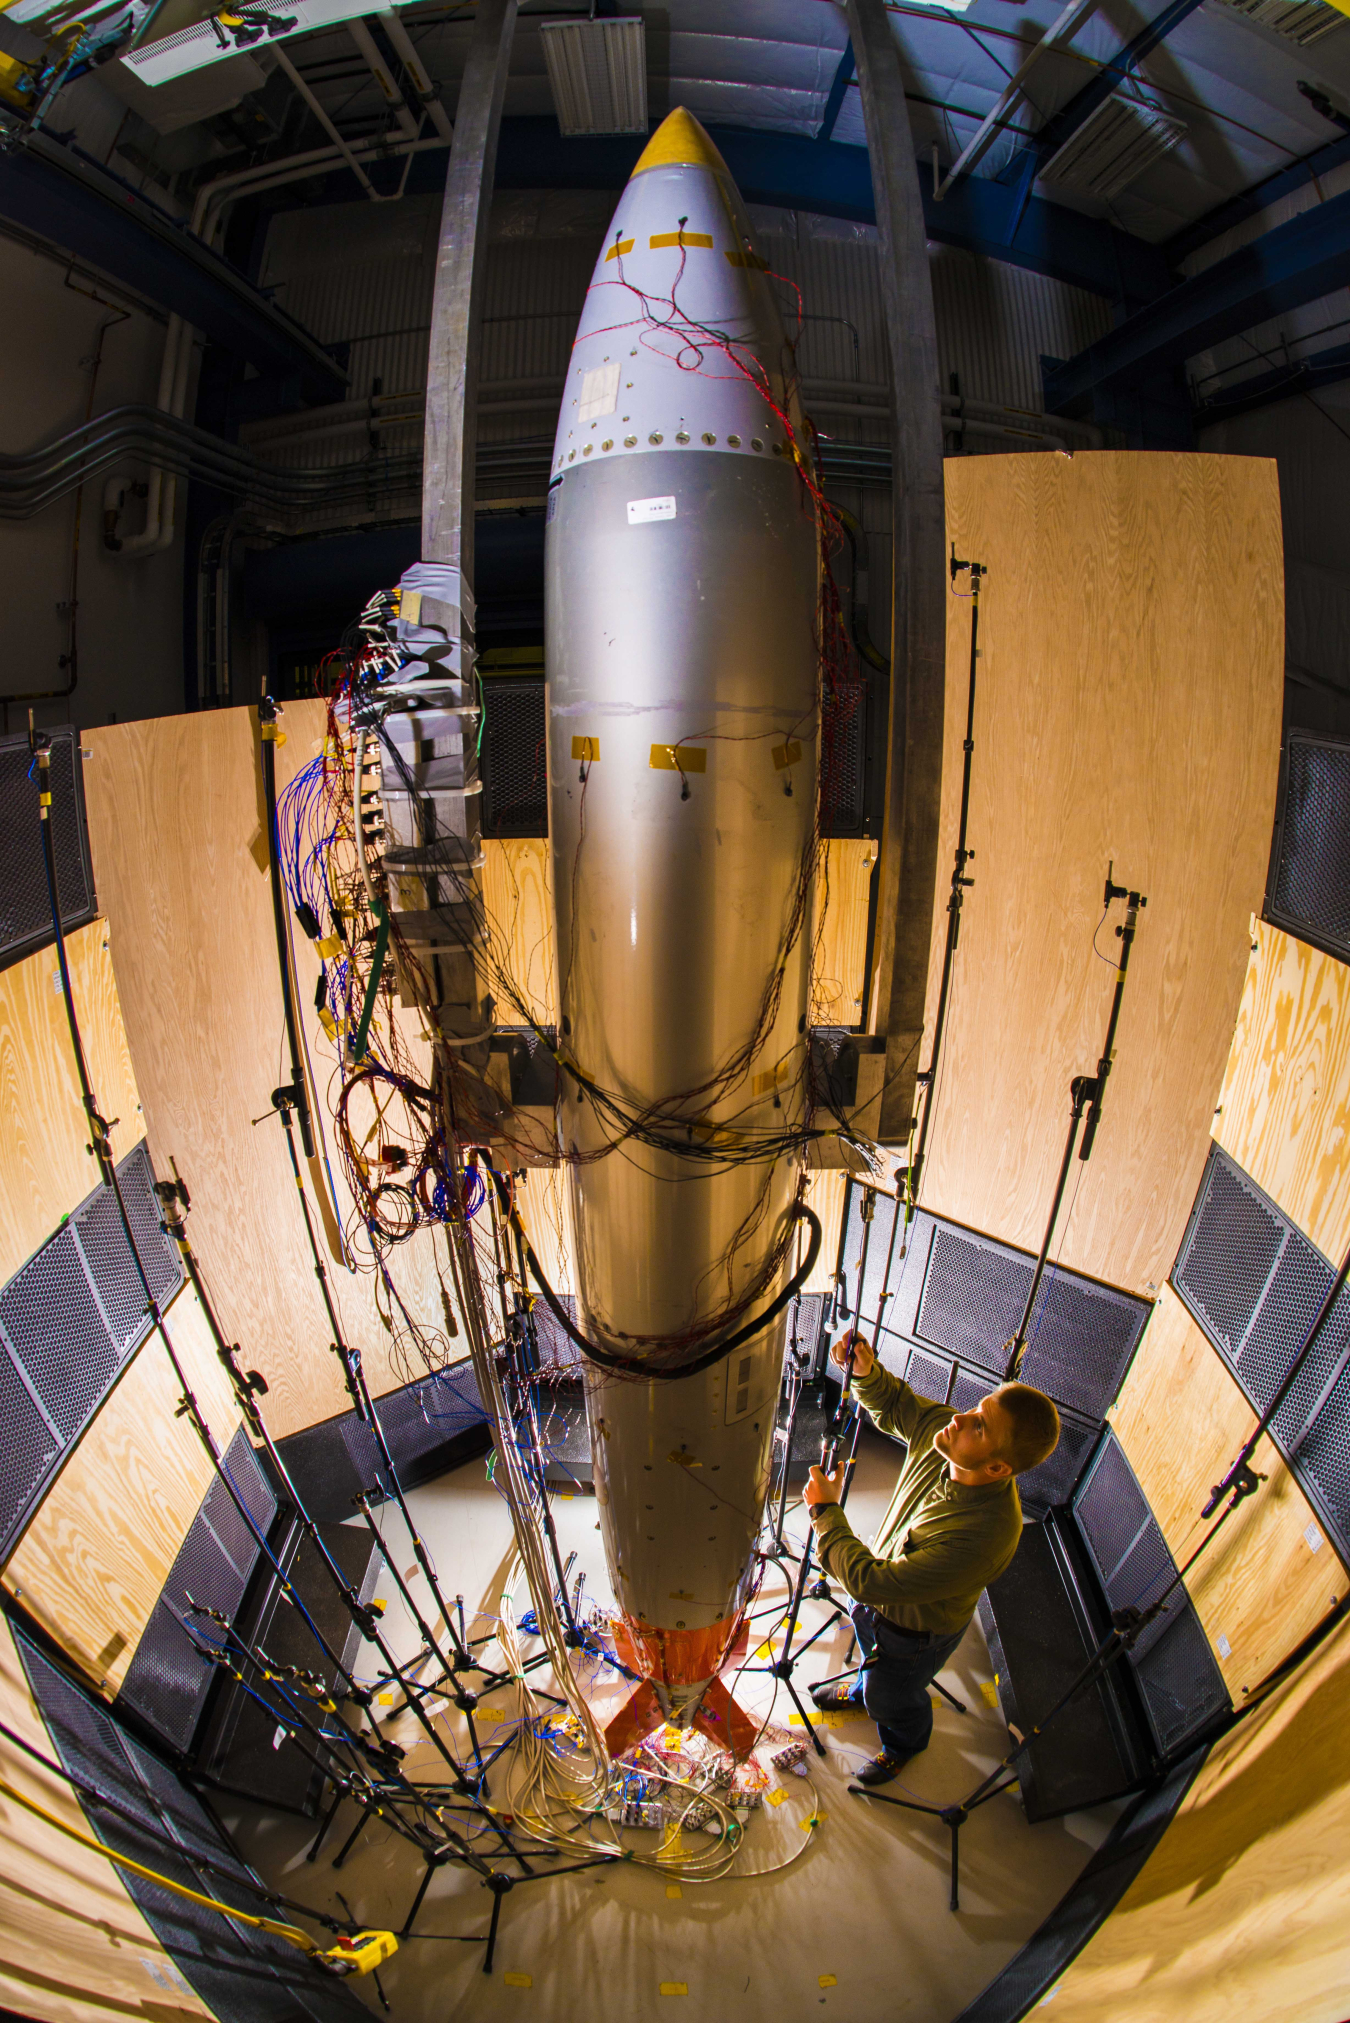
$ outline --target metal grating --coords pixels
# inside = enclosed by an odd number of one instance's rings
[[[135,1814],[134,1822],[82,1800],[92,1832],[111,1848],[192,1889],[258,1915],[265,1905],[246,1885],[254,1873],[242,1863],[200,1801],[171,1770],[123,1729],[112,1712],[97,1704],[16,1630],[15,1644],[56,1754],[66,1769]],[[272,1935],[251,1930],[204,1906],[190,1903],[131,1871],[122,1871],[126,1887],[156,1935],[210,2013],[224,2023],[363,2023],[369,2014],[342,1985],[321,1982],[297,1952]],[[207,1856],[238,1879],[198,1866],[193,1856]]]
[[[375,1401],[401,1479],[406,1487],[483,1452],[481,1430],[487,1424],[470,1365],[466,1362],[435,1373]],[[306,1509],[320,1521],[339,1522],[352,1516],[354,1499],[360,1490],[384,1495],[378,1449],[371,1431],[350,1411],[289,1436],[280,1443],[280,1453]]]
[[[0,1291],[0,1328],[13,1357],[22,1364],[35,1392],[67,1446],[77,1436],[109,1388],[120,1366],[122,1345],[111,1340],[99,1304],[90,1285],[73,1232],[68,1224]]]
[[[150,1325],[144,1295],[110,1190],[100,1186],[0,1291],[0,1396],[12,1399],[13,1433],[0,1448],[0,1554],[10,1550],[59,1460],[85,1427]],[[118,1165],[118,1176],[156,1297],[166,1298],[183,1280],[182,1262],[162,1231],[148,1153],[142,1140]]]
[[[644,23],[640,16],[544,23],[540,32],[560,133],[565,137],[595,134],[647,133],[647,97]]]
[[[25,734],[0,738],[0,967],[7,966],[53,941],[35,782],[29,776],[33,762]],[[82,774],[76,764],[76,732],[73,726],[58,726],[51,734],[52,837],[63,929],[68,931],[95,918],[96,905],[85,823]]]
[[[1313,738],[1293,731],[1288,738],[1266,917],[1301,938],[1350,961],[1350,742]],[[1329,6],[1323,11],[1340,20]]]
[[[947,1400],[953,1373],[953,1363],[935,1358],[925,1351],[916,1349],[910,1355],[906,1379],[910,1386],[923,1397],[939,1403]]]
[[[1095,1424],[1085,1424],[1062,1414],[1060,1440],[1053,1454],[1043,1463],[1019,1476],[1018,1487],[1024,1510],[1035,1514],[1068,1502],[1098,1437],[1099,1427]]]
[[[1108,1609],[1142,1608],[1159,1599],[1176,1573],[1176,1565],[1124,1452],[1110,1428],[1073,1499],[1073,1516],[1101,1582]],[[1183,1745],[1230,1705],[1226,1689],[1189,1596],[1182,1585],[1169,1598],[1166,1610],[1150,1624],[1128,1654],[1138,1680],[1157,1747],[1164,1756]]]
[[[1149,1303],[1052,1266],[1043,1279],[1028,1335],[1021,1377],[1070,1409],[1099,1420],[1117,1391],[1150,1311]],[[1001,1378],[1008,1344],[1021,1318],[1035,1265],[1025,1254],[947,1224],[937,1224],[915,1323],[916,1334]]]
[[[951,1391],[950,1402],[957,1412],[969,1412],[988,1394],[991,1387],[988,1377],[982,1373],[959,1370]]]
[[[839,680],[826,687],[822,696],[820,762],[820,832],[826,836],[855,836],[864,833],[865,817],[868,683],[864,680]]]
[[[484,835],[499,837],[545,837],[548,833],[547,724],[543,677],[493,675],[483,682],[484,710],[482,769],[484,782],[482,820]]]
[[[1266,1410],[1303,1346],[1314,1318],[1334,1279],[1333,1267],[1220,1148],[1213,1146],[1171,1281],[1224,1360],[1258,1413]],[[1350,1366],[1343,1369],[1312,1424],[1308,1417],[1350,1350],[1350,1290],[1344,1290],[1271,1429],[1277,1445],[1344,1556],[1350,1556]]]
[[[218,1610],[232,1623],[260,1549],[222,1479],[215,1477],[189,1529],[124,1678],[118,1702],[134,1711],[158,1737],[180,1751],[189,1748],[215,1668],[199,1646],[219,1636],[218,1626],[191,1617],[191,1602]],[[237,1431],[222,1462],[265,1536],[277,1506],[243,1428]]]
[[[0,1353],[0,1425],[3,1429],[3,1447],[0,1462],[0,1540],[7,1542],[14,1535],[63,1449],[61,1440],[41,1414],[21,1376],[7,1355]]]

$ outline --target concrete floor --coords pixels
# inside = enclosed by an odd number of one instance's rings
[[[532,2015],[552,2023],[645,2023],[689,2012],[714,2023],[795,2023],[831,2010],[842,2023],[947,2023],[993,1978],[1068,1887],[1117,1816],[1113,1805],[1031,1828],[1013,1791],[982,1808],[962,1832],[961,1911],[948,1911],[948,1833],[938,1822],[847,1794],[849,1775],[879,1746],[871,1723],[847,1715],[825,1730],[827,1761],[813,1760],[812,1781],[772,1773],[786,1800],[753,1813],[733,1878],[677,1887],[653,1870],[618,1864],[517,1888],[505,1899],[493,1975],[483,1974],[483,1947],[429,1936],[486,1933],[491,1900],[474,1874],[449,1866],[435,1875],[416,1930],[380,1976],[396,2023],[489,2022]],[[303,1861],[313,1823],[229,1801],[220,1810],[263,1876],[309,1902],[339,1910],[338,1889],[363,1925],[398,1928],[422,1876],[416,1851],[380,1825],[364,1833],[340,1872],[329,1864],[357,1815],[345,1805],[317,1865]],[[493,1609],[512,1551],[506,1507],[475,1462],[410,1497],[445,1592]],[[933,1744],[888,1791],[945,1804],[968,1792],[1005,1752],[1009,1741],[994,1700],[988,1651],[976,1622],[941,1679],[969,1708],[961,1715],[938,1699]],[[609,1599],[593,1499],[581,1494],[555,1503],[562,1550],[577,1552],[589,1596]],[[864,1537],[882,1515],[898,1461],[894,1448],[876,1435],[862,1447],[849,1513]],[[822,1636],[797,1674],[800,1687],[841,1669],[850,1637],[845,1625]],[[410,1749],[410,1774],[432,1780],[439,1758],[407,1715],[393,1732]],[[767,1712],[776,1682],[744,1674],[736,1694],[751,1711]],[[414,1556],[395,1506],[385,1506],[382,1523],[403,1568]],[[399,1653],[417,1649],[417,1638],[395,1598],[386,1621]],[[484,1694],[485,1733],[508,1697],[501,1689]],[[784,1598],[784,1578],[769,1576],[757,1608]],[[803,1616],[806,1636],[826,1617],[825,1604],[808,1601]],[[803,1823],[815,1802],[823,1820],[804,1844]],[[626,1841],[645,1852],[658,1836],[633,1829]],[[780,1687],[774,1718],[786,1727],[791,1705]],[[372,1983],[351,1983],[378,2012]],[[802,1536],[805,1516],[797,1510],[788,1530]],[[759,1876],[797,1849],[792,1866]]]

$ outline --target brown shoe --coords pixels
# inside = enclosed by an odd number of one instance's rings
[[[855,1775],[855,1781],[864,1786],[873,1787],[890,1782],[896,1777],[910,1759],[907,1755],[885,1749],[868,1761]]]
[[[815,1687],[810,1690],[810,1696],[815,1706],[823,1711],[846,1709],[858,1709],[860,1704],[853,1696],[850,1686],[846,1682]]]

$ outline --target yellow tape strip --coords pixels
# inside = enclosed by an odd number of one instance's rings
[[[802,744],[795,740],[791,740],[782,745],[772,749],[772,757],[775,768],[781,771],[800,762],[802,757]]]
[[[634,238],[620,240],[609,248],[605,257],[607,262],[628,254],[632,251],[635,243]]]
[[[573,760],[584,762],[594,762],[600,759],[600,741],[598,737],[572,736],[571,753]]]
[[[663,745],[653,744],[650,749],[650,769],[702,774],[706,772],[706,749],[682,745]]]
[[[674,233],[651,235],[649,242],[650,248],[654,250],[675,247],[713,249],[714,241],[711,235],[678,231]]]
[[[727,249],[725,256],[733,267],[764,271],[769,271],[769,262],[752,252]]]

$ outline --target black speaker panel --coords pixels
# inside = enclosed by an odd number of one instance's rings
[[[484,835],[495,837],[545,837],[548,833],[547,724],[544,678],[539,674],[519,675],[491,674],[482,683],[484,713],[481,758],[483,781],[482,827]]]
[[[16,1648],[57,1758],[66,1768],[133,1815],[130,1819],[82,1799],[90,1832],[110,1848],[191,1890],[257,1916],[267,1914],[267,1904],[247,1885],[257,1877],[241,1860],[199,1798],[108,1709],[83,1690],[17,1625],[13,1625]],[[119,1870],[128,1892],[196,1995],[220,2023],[368,2023],[369,2012],[341,1982],[323,1980],[296,1950],[277,1937],[228,1919],[225,1914],[187,1900],[131,1870]],[[171,1995],[167,2003],[146,2002],[146,2013],[166,2014],[175,2007]],[[226,1871],[200,1866],[203,1856]]]
[[[156,1737],[178,1752],[188,1752],[216,1669],[198,1642],[220,1638],[219,1626],[193,1618],[189,1606],[194,1602],[220,1611],[230,1623],[235,1619],[261,1548],[223,1479],[216,1475],[181,1546],[127,1671],[116,1704],[134,1713]],[[237,1431],[222,1460],[231,1482],[264,1537],[276,1514],[276,1500],[243,1428]]]
[[[1286,739],[1265,917],[1300,938],[1345,960],[1350,960],[1350,742],[1293,730]]]
[[[38,785],[26,734],[0,736],[0,968],[8,966],[54,941],[38,807]],[[52,839],[63,931],[68,932],[94,919],[97,909],[87,835],[81,762],[75,727],[66,725],[51,729]]]
[[[1333,1266],[1217,1144],[1211,1150],[1171,1282],[1259,1414],[1267,1410],[1294,1363],[1335,1277]],[[1350,1559],[1350,1288],[1344,1288],[1271,1428],[1273,1439],[1343,1558]]]
[[[1177,1571],[1172,1555],[1114,1432],[1108,1429],[1073,1499],[1074,1517],[1110,1610],[1147,1607],[1166,1592]],[[1198,1737],[1231,1707],[1226,1688],[1186,1589],[1180,1585],[1131,1650],[1128,1657],[1142,1693],[1159,1755],[1169,1756]]]
[[[466,1360],[374,1400],[401,1484],[407,1488],[487,1453],[492,1439],[471,1366]],[[380,1498],[389,1493],[374,1433],[350,1410],[294,1434],[276,1443],[301,1503],[318,1521],[339,1523],[353,1515],[354,1499],[363,1492]]]
[[[12,1549],[62,1458],[86,1427],[151,1326],[143,1289],[111,1190],[100,1185],[0,1291],[0,1401],[6,1438],[0,1444],[0,1557]],[[118,1163],[118,1177],[138,1249],[155,1298],[166,1305],[183,1281],[183,1263],[162,1229],[148,1152],[142,1140]]]

